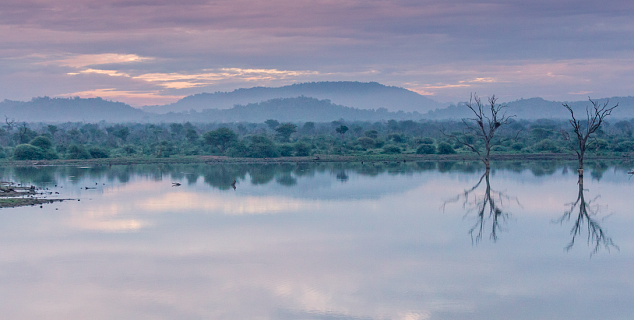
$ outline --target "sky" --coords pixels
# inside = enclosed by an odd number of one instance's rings
[[[531,0],[452,1],[430,0],[178,0],[2,0],[0,6],[0,99],[27,101],[36,96],[63,97],[99,97],[138,106],[170,103],[191,94],[232,90],[257,86],[280,86],[301,82],[324,81],[374,81],[387,85],[407,88],[441,102],[465,101],[473,91],[482,96],[494,94],[504,101],[535,97],[561,101],[585,100],[589,96],[593,98],[634,95],[634,1]]]

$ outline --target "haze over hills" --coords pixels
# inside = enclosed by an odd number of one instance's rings
[[[310,121],[324,122],[342,119],[352,121],[408,120],[431,119],[429,120],[458,119],[472,117],[469,110],[461,103],[444,108],[440,107],[428,112],[392,112],[385,108],[365,109],[352,107],[329,100],[306,96],[285,98],[276,98],[250,103],[239,104],[226,109],[207,108],[199,111],[191,110],[158,114],[134,108],[124,103],[108,101],[100,98],[35,98],[27,102],[5,100],[0,103],[0,115],[21,122],[101,122],[238,122],[242,121],[261,122],[270,119],[295,122]],[[515,115],[517,119],[527,119],[552,118],[568,119],[570,115],[560,102],[550,101],[539,98],[531,98],[508,102],[506,112],[510,115]],[[262,88],[240,89],[254,96],[258,92],[273,89],[290,88],[294,90],[306,86],[305,88],[318,88],[323,91],[326,86],[332,86],[334,92],[342,92],[348,85],[357,89],[356,97],[363,96],[359,88],[377,88],[381,92],[388,92],[383,98],[398,93],[402,102],[408,99],[402,98],[417,94],[404,89],[384,86],[376,83],[341,82],[303,84],[279,88]],[[611,106],[619,102],[619,107],[615,109],[610,118],[614,119],[625,118],[629,119],[634,118],[634,97],[614,97],[609,99]],[[191,95],[191,99],[216,99],[243,91],[237,90],[232,93]],[[580,116],[585,115],[585,107],[591,105],[589,101],[568,102]],[[379,95],[369,91],[363,99],[369,100]],[[606,103],[607,98],[596,100],[600,103]]]
[[[24,121],[29,122],[73,122],[77,121],[94,122],[98,122],[103,120],[109,122],[116,122],[125,121],[130,122],[135,121],[144,122],[150,120],[150,115],[143,111],[132,107],[124,103],[108,101],[101,98],[59,98],[39,97],[27,102],[5,100],[0,103],[0,117],[5,116],[20,122]]]
[[[205,109],[228,109],[236,105],[243,105],[265,101],[278,98],[293,98],[301,96],[316,98],[321,100],[327,99],[336,104],[359,109],[374,109],[385,108],[389,111],[395,112],[399,111],[424,113],[448,105],[436,101],[412,91],[399,87],[387,86],[374,82],[357,82],[344,81],[340,82],[318,82],[302,83],[273,88],[267,87],[258,87],[239,89],[229,92],[204,93],[188,96],[174,103],[161,106],[143,106],[144,111],[156,113],[178,112],[192,110],[201,111]]]
[[[172,119],[169,121],[237,122],[241,121],[254,122],[262,122],[268,119],[274,119],[284,122],[303,122],[307,121],[326,122],[341,119],[352,121],[358,120],[367,121],[377,121],[390,119],[401,120],[413,119],[417,120],[423,118],[423,115],[417,112],[390,112],[384,108],[374,110],[360,109],[333,104],[330,100],[321,100],[310,97],[297,97],[295,98],[282,98],[272,99],[258,103],[252,103],[244,105],[237,105],[230,109],[207,109],[200,112],[193,111],[189,112],[171,113],[159,116],[162,119]]]
[[[568,119],[570,115],[569,111],[561,105],[565,102],[550,101],[539,98],[532,98],[528,99],[522,99],[502,104],[508,105],[505,111],[508,115],[515,115],[516,119],[525,119],[529,120],[534,119],[548,118],[559,119]],[[618,103],[619,105],[612,113],[610,118],[634,118],[634,97],[629,96],[627,97],[615,97],[598,99],[594,100],[602,105],[607,102],[610,107]],[[423,116],[428,119],[453,119],[468,118],[473,116],[470,110],[466,109],[463,102],[456,105],[452,105],[448,107],[431,111]],[[580,101],[566,102],[573,110],[579,120],[581,116],[585,117],[586,106],[592,108],[592,104],[587,100]]]

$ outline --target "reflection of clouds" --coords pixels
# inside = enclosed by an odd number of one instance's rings
[[[79,229],[86,230],[94,230],[108,232],[117,232],[134,231],[149,226],[149,223],[145,221],[137,219],[121,218],[120,215],[126,216],[129,212],[117,204],[113,203],[108,206],[92,206],[87,208],[83,208],[80,210],[76,207],[71,211],[71,215],[68,221],[69,226]]]
[[[168,212],[188,210],[192,210],[215,211],[230,215],[253,214],[262,214],[305,210],[309,208],[314,209],[320,207],[316,202],[268,196],[266,197],[248,196],[236,198],[232,196],[228,201],[227,197],[208,195],[186,192],[169,192],[156,197],[150,197],[143,199],[137,199],[135,206],[143,210],[154,212]]]
[[[526,310],[525,318],[537,318],[546,313],[555,318],[567,318],[571,305],[596,311],[607,304],[596,300],[596,292],[609,292],[622,301],[632,300],[628,290],[630,257],[625,249],[618,259],[591,261],[604,272],[588,269],[587,257],[559,256],[561,249],[552,235],[528,227],[494,248],[483,246],[473,249],[464,240],[459,217],[439,211],[442,198],[464,190],[464,185],[477,180],[481,173],[430,173],[403,175],[360,176],[351,170],[348,184],[336,183],[336,176],[327,171],[314,173],[318,180],[300,178],[293,189],[272,183],[264,185],[239,184],[239,190],[220,191],[201,182],[190,186],[172,187],[168,177],[156,182],[153,175],[131,177],[130,182],[103,189],[103,193],[86,193],[93,199],[63,203],[58,211],[23,207],[20,215],[1,214],[0,294],[6,302],[0,309],[5,318],[54,318],[291,319],[382,319],[404,320],[485,318],[496,319],[519,319],[518,310]],[[521,194],[526,203],[541,202],[544,195],[556,197],[570,181],[556,176],[536,177],[509,172],[496,172],[494,184],[502,190]],[[520,226],[538,224],[546,230],[553,213],[561,213],[561,200],[555,208],[540,204],[521,216]],[[631,193],[626,177],[619,182],[592,182],[593,187],[600,186],[606,195],[620,197],[623,206],[630,205],[623,196]],[[16,228],[17,222],[30,216],[36,224],[42,220],[67,219],[70,224],[38,229],[34,238],[32,226]],[[306,186],[302,181],[321,182],[320,187],[309,190],[311,199],[288,195]],[[74,229],[121,231],[134,227],[137,222],[144,232],[104,235]],[[352,199],[345,195],[358,192],[369,195]],[[243,216],[204,214],[209,211]],[[246,215],[265,212],[294,214]],[[241,203],[245,208],[231,208],[233,203]],[[539,240],[545,243],[526,245]]]

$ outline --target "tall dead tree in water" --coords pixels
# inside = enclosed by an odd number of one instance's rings
[[[451,134],[444,134],[456,142],[475,152],[486,167],[486,172],[490,172],[490,157],[491,147],[501,142],[496,137],[496,133],[500,128],[509,123],[510,119],[515,116],[507,116],[504,111],[505,105],[497,104],[497,99],[494,95],[488,99],[488,104],[484,105],[481,100],[476,94],[472,94],[469,101],[466,105],[474,114],[475,118],[463,118],[462,121],[465,127],[461,135]],[[482,142],[482,146],[477,144],[478,140]]]
[[[583,177],[583,169],[584,157],[588,140],[601,126],[604,120],[618,105],[618,104],[608,108],[609,100],[602,104],[589,98],[593,108],[586,107],[586,119],[583,121],[576,118],[573,110],[568,104],[564,103],[563,105],[570,113],[572,119],[569,121],[575,134],[571,136],[568,131],[562,131],[562,134],[565,140],[569,142],[573,151],[577,154],[579,163],[578,171],[579,175],[579,181],[582,181]]]

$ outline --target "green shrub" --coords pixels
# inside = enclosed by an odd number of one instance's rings
[[[295,145],[295,155],[298,156],[310,156],[311,150],[311,145],[310,145],[307,143],[301,142],[297,142]]]
[[[405,141],[405,139],[404,135],[396,133],[393,133],[388,135],[388,140],[391,140],[396,143],[401,143]]]
[[[634,142],[630,141],[625,141],[617,144],[617,145],[614,149],[614,151],[621,152],[630,152],[634,151]]]
[[[247,147],[243,141],[239,140],[231,144],[227,149],[225,153],[226,156],[233,157],[244,157],[247,155],[248,151]]]
[[[124,145],[122,148],[124,152],[128,155],[131,155],[136,153],[136,148],[132,145]]]
[[[376,141],[373,139],[369,137],[362,137],[357,140],[361,146],[365,149],[370,149],[375,147],[376,145]]]
[[[426,138],[419,138],[415,140],[416,144],[418,144],[433,145],[435,140],[429,137],[424,137]]]
[[[52,143],[51,139],[45,136],[38,136],[30,141],[29,144],[39,148],[43,150],[47,150],[51,148],[53,143]]]
[[[434,154],[436,153],[436,149],[434,145],[430,144],[423,144],[419,146],[416,151],[417,154]]]
[[[86,150],[84,146],[80,145],[72,144],[67,149],[67,154],[66,158],[69,159],[90,159],[91,157],[90,153]]]
[[[525,146],[521,143],[517,142],[511,145],[511,149],[516,150],[514,151],[519,151],[523,149],[524,147]]]
[[[203,135],[203,139],[206,144],[217,147],[224,153],[225,150],[228,145],[237,140],[238,136],[234,131],[230,129],[225,127],[218,128],[219,129],[207,132]]]
[[[537,151],[543,152],[547,151],[548,152],[558,152],[559,148],[553,141],[548,139],[545,139],[533,145],[533,149]]]
[[[452,154],[456,153],[456,152],[452,146],[448,143],[446,142],[442,142],[438,144],[437,149],[437,153],[440,154]]]
[[[602,151],[607,150],[609,145],[608,141],[607,141],[603,139],[596,139],[591,141],[590,141],[587,146],[588,150],[597,151]]]
[[[92,158],[108,158],[109,156],[109,152],[106,150],[102,148],[96,147],[91,147],[89,150],[89,152]]]
[[[29,144],[20,144],[14,148],[14,159],[19,160],[41,160],[45,159],[45,155],[44,151],[40,148]]]
[[[294,150],[294,149],[293,145],[285,143],[286,144],[283,144],[279,145],[278,150],[281,156],[286,157],[291,157]]]
[[[277,157],[277,152],[275,146],[271,140],[267,137],[263,135],[257,135],[251,137],[251,142],[248,148],[248,154],[247,152],[248,157],[258,158],[271,157]]]
[[[385,146],[384,145],[382,153],[387,154],[400,154],[401,152],[401,148],[395,145],[390,144]]]
[[[369,130],[364,133],[365,136],[370,138],[373,139],[377,139],[378,137],[378,132],[379,131],[371,129],[373,130]]]

